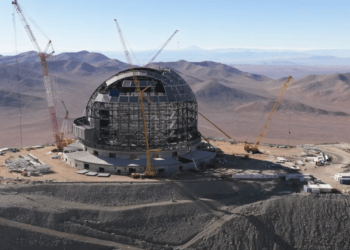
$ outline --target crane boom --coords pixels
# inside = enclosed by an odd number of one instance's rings
[[[141,91],[132,65],[132,61],[124,40],[123,34],[118,23],[116,19],[114,19],[116,23],[120,38],[128,64],[129,68],[132,73],[132,77],[138,93],[141,107],[142,117],[143,123],[143,127],[146,145],[147,162],[147,166],[146,173],[151,176],[153,172],[151,166],[150,152],[148,139],[144,109],[143,98],[149,99],[145,97],[144,93],[145,89]]]
[[[284,95],[292,79],[292,76],[289,76],[281,88],[277,98],[267,120],[264,125],[259,135],[256,140],[255,144],[253,145],[251,145],[246,142],[245,143],[244,149],[249,152],[250,151],[255,152],[259,152],[258,148],[257,148],[260,143],[264,137],[268,127],[270,123],[272,118],[277,110],[278,106]]]
[[[22,9],[16,0],[11,3],[14,5],[15,9],[19,16],[30,39],[33,45],[36,50],[41,61],[41,64],[45,89],[46,90],[46,94],[50,115],[51,123],[56,143],[58,148],[62,148],[62,137],[58,130],[58,125],[57,118],[54,101],[53,97],[50,77],[46,59],[51,56],[54,52],[47,54],[46,51],[51,44],[51,39],[48,43],[44,52],[43,53],[23,13]]]
[[[268,127],[270,123],[272,118],[277,110],[278,106],[284,95],[284,94],[288,87],[292,79],[292,76],[289,76],[284,84],[281,89],[276,100],[267,120],[264,125],[264,126],[256,140],[255,145],[259,145],[261,141],[264,137]]]
[[[176,30],[170,37],[163,45],[161,48],[150,61],[146,66],[149,64],[151,64],[162,51],[166,46],[172,39],[176,34],[176,33],[180,31],[178,30]]]
[[[31,41],[37,52],[41,52],[40,46],[38,44],[34,35],[34,34],[31,29],[26,19],[20,6],[17,1],[18,0],[14,0],[12,3],[14,6],[21,20],[28,35]]]
[[[61,127],[60,133],[61,133],[62,138],[62,142],[63,146],[65,146],[71,143],[71,141],[69,141],[69,138],[65,138],[68,134],[69,120],[68,122],[69,117],[69,113],[63,100],[62,103],[64,107],[66,112],[65,117],[62,122]]]
[[[201,116],[209,122],[222,133],[227,137],[230,139],[233,139],[228,135],[222,130],[212,122],[206,117],[202,114],[199,112],[198,112]]]
[[[123,34],[118,22],[117,19],[114,19],[116,23],[120,38],[120,40],[122,44],[123,48],[128,64],[129,67],[132,72],[133,72],[132,61],[129,53],[126,46]],[[133,73],[133,75],[133,79],[135,83],[138,83],[136,76],[135,78]]]
[[[63,100],[62,103],[64,107],[66,112],[65,119],[68,119],[69,113]]]

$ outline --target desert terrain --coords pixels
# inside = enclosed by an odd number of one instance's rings
[[[254,140],[266,120],[276,98],[278,92],[289,72],[285,72],[285,78],[270,78],[266,76],[244,72],[224,64],[206,61],[198,62],[177,61],[173,62],[151,64],[151,67],[169,67],[177,71],[189,84],[195,93],[199,104],[199,111],[225,130],[232,137],[239,141]],[[272,121],[263,142],[279,143],[294,145],[305,143],[317,143],[326,142],[349,141],[350,137],[347,132],[349,99],[349,73],[313,74],[302,77],[295,77],[284,97],[278,111]],[[17,75],[17,63],[15,56],[0,56],[0,114],[2,118],[0,122],[0,147],[21,146],[19,120],[19,102],[21,107],[21,116],[23,136],[23,146],[36,144],[53,143],[44,87],[42,81],[40,63],[35,52],[27,52],[18,55],[18,78]],[[92,53],[85,51],[74,53],[62,53],[53,58],[49,63],[52,78],[54,79],[57,104],[56,108],[60,120],[64,118],[65,111],[61,102],[64,101],[70,113],[71,120],[82,115],[84,108],[91,93],[104,81],[119,71],[127,68],[126,64],[98,53]],[[200,116],[199,121],[199,129],[205,135],[219,136],[221,134]],[[278,66],[273,69],[279,71]]]
[[[0,159],[0,235],[1,249],[204,249],[260,249],[349,249],[350,243],[347,234],[350,213],[348,200],[350,188],[335,181],[334,174],[350,172],[350,136],[348,132],[350,92],[349,88],[350,73],[305,69],[304,72],[315,73],[295,77],[284,97],[268,129],[260,149],[261,154],[253,154],[243,151],[244,141],[255,141],[269,114],[279,91],[286,78],[294,69],[265,75],[253,68],[239,68],[211,61],[193,62],[182,61],[155,63],[151,67],[170,67],[181,75],[189,84],[195,93],[200,111],[239,143],[232,143],[222,138],[222,134],[203,118],[199,117],[199,129],[202,134],[214,138],[209,140],[218,150],[218,155],[214,162],[195,171],[181,171],[171,176],[164,174],[153,180],[135,179],[125,175],[113,175],[107,178],[86,176],[77,173],[77,169],[67,165],[60,159],[51,159],[53,146],[48,146],[28,152],[22,148],[19,152],[7,152]],[[16,56],[0,56],[0,147],[19,147],[53,143],[53,138],[39,61],[35,52],[26,52]],[[92,92],[104,81],[119,71],[127,68],[126,64],[98,53],[83,51],[75,53],[63,53],[56,56],[48,63],[54,84],[57,113],[60,123],[66,113],[60,101],[64,101],[69,111],[70,121],[82,115],[85,106]],[[18,157],[30,153],[50,166],[52,172],[37,176],[25,176],[9,170],[5,165],[9,157]],[[332,185],[331,194],[306,193],[303,185],[309,185],[304,176],[311,177],[313,181]],[[319,167],[305,156],[313,152],[320,152],[330,157],[330,161]],[[241,178],[243,175],[279,175],[277,178]],[[19,114],[21,115],[22,142],[20,137]],[[279,157],[285,158],[287,162],[280,163]],[[304,178],[286,178],[296,175]]]
[[[171,176],[163,176],[153,180],[133,179],[127,176],[115,175],[108,178],[91,177],[77,174],[76,169],[58,160],[52,160],[48,154],[54,147],[50,146],[29,152],[52,166],[53,173],[40,176],[23,177],[19,173],[9,172],[3,164],[8,157],[28,153],[24,150],[16,153],[6,152],[5,156],[0,157],[0,225],[1,231],[0,240],[2,249],[195,249],[341,249],[350,248],[350,242],[347,236],[348,219],[350,215],[348,198],[350,189],[334,180],[331,176],[340,171],[350,171],[350,144],[329,144],[312,146],[332,156],[332,162],[324,166],[315,167],[314,163],[305,162],[305,166],[297,169],[287,169],[275,164],[277,155],[293,161],[303,158],[302,154],[309,145],[301,147],[287,148],[268,145],[260,147],[262,154],[251,154],[246,160],[242,144],[233,144],[223,141],[212,141],[222,150],[219,159],[225,158],[234,165],[216,161],[213,165],[204,167],[197,172],[184,171]],[[303,191],[303,182],[296,179],[235,179],[228,176],[238,174],[283,174],[308,173],[339,190],[338,193],[320,194],[311,194]]]

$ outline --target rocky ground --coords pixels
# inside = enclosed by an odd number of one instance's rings
[[[294,182],[279,181],[161,181],[157,183],[92,184],[63,184],[53,183],[37,185],[2,185],[0,191],[0,235],[1,249],[348,249],[350,245],[346,229],[350,226],[348,221],[350,210],[348,196],[340,194],[326,195],[306,195],[300,192],[301,186]],[[292,194],[286,195],[286,191]]]
[[[148,181],[132,179],[126,176],[114,176],[106,182],[95,182],[81,181],[82,176],[75,174],[76,169],[69,167],[59,160],[53,160],[55,173],[46,176],[29,178],[15,173],[8,173],[5,167],[1,168],[3,176],[0,183],[0,249],[155,249],[234,249],[240,250],[263,249],[350,249],[350,241],[347,236],[348,221],[350,210],[349,194],[307,194],[302,191],[303,184],[296,180],[238,180],[218,178],[223,174],[218,170],[232,171],[242,173],[274,171],[289,171],[280,169],[266,168],[266,164],[273,162],[276,156],[299,159],[304,148],[283,148],[264,146],[260,148],[265,154],[249,155],[248,159],[241,157],[244,153],[242,145],[232,145],[226,142],[215,142],[220,148],[228,161],[236,163],[231,166],[216,162],[212,169],[203,169],[199,173],[183,172],[178,174],[176,179],[168,177]],[[316,146],[333,157],[330,165],[319,167],[304,165],[301,173],[307,172],[337,187],[333,178],[335,172],[343,171],[350,161],[349,144],[321,145]],[[46,154],[47,148],[30,152],[45,161],[50,162],[50,155]],[[61,182],[44,182],[58,176]],[[4,159],[13,154],[24,154],[7,152]]]
[[[228,217],[220,227],[200,239],[192,245],[193,249],[296,249],[349,249],[350,245],[350,241],[346,234],[350,224],[348,219],[350,211],[348,197],[340,195],[325,195],[315,196],[293,195],[290,196],[272,199],[263,202],[259,202],[238,208],[232,211],[232,215]]]

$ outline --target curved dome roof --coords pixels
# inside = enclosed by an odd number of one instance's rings
[[[118,151],[136,150],[134,151],[145,151],[144,120],[146,125],[148,137],[149,147],[156,149],[168,149],[180,148],[193,145],[201,141],[201,136],[198,130],[198,105],[194,94],[191,89],[182,77],[170,69],[157,70],[148,68],[137,68],[119,72],[102,83],[94,92],[90,98],[85,110],[84,116],[73,121],[76,129],[75,135],[82,140],[85,145],[94,145],[90,147],[106,147]],[[133,81],[133,73],[136,76],[140,87],[144,92],[146,98],[144,100],[144,109],[142,112],[138,93]]]
[[[191,101],[195,99],[195,95],[183,78],[171,69],[166,69],[158,70],[147,68],[134,68],[133,71],[138,80],[141,90],[149,87],[145,92],[148,98],[155,103]],[[133,73],[130,69],[119,72],[119,73],[111,77],[100,85],[94,92],[89,100],[88,105],[95,101],[100,102],[125,103],[137,103],[139,100],[135,85],[132,79]],[[143,102],[148,102],[145,98]]]

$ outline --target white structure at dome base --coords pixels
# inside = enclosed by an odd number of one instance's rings
[[[80,169],[117,174],[125,174],[135,172],[141,173],[145,171],[147,165],[145,140],[141,107],[137,91],[132,78],[133,74],[131,70],[126,70],[118,73],[105,81],[94,91],[89,100],[83,116],[73,120],[73,134],[77,137],[79,142],[64,148],[63,159],[69,164]],[[144,100],[144,109],[149,145],[150,149],[156,149],[161,151],[151,153],[151,162],[152,168],[160,172],[176,172],[183,169],[197,168],[200,164],[207,164],[214,158],[216,153],[197,147],[201,142],[201,135],[198,130],[198,105],[194,93],[182,77],[170,69],[157,70],[148,68],[135,68],[133,71],[138,81],[140,87],[149,101]]]

